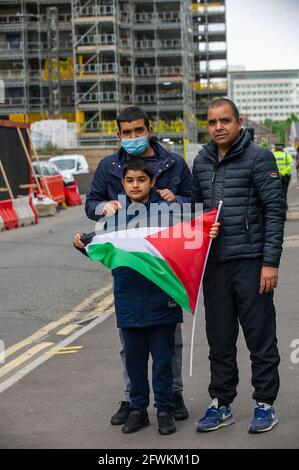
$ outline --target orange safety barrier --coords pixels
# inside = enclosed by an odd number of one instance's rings
[[[68,206],[73,206],[82,204],[81,198],[78,190],[78,186],[76,180],[73,185],[64,187],[65,196],[65,200]]]
[[[13,207],[13,205],[12,200],[3,200],[5,201],[0,201],[0,214],[3,220],[4,224],[4,228],[7,229],[17,228],[19,225],[18,217]]]
[[[46,195],[57,203],[63,203],[65,200],[64,186],[63,181],[61,175],[54,175],[52,176],[44,176],[40,178],[40,184],[42,188],[44,194]]]

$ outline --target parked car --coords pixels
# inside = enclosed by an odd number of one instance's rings
[[[74,183],[74,179],[73,175],[69,172],[65,172],[64,175],[55,164],[48,161],[49,162],[33,162],[33,166],[36,174],[38,177],[45,176],[52,176],[59,175],[62,177],[63,183],[66,186],[75,184]]]
[[[67,174],[72,174],[72,175],[85,173],[89,173],[89,168],[88,163],[86,159],[83,155],[79,155],[66,155],[51,157],[48,161],[55,164],[59,170],[62,175]]]

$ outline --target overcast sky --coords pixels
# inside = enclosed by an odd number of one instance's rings
[[[244,65],[247,70],[278,69],[294,68],[299,69],[299,0],[226,0],[227,12],[227,22],[228,62],[229,66],[234,65]]]

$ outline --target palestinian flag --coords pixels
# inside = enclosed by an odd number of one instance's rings
[[[119,267],[128,267],[135,270],[157,285],[178,303],[184,309],[192,313],[195,309],[200,284],[210,243],[209,232],[212,225],[216,221],[217,209],[212,210],[193,219],[189,222],[180,222],[170,227],[149,227],[131,228],[112,232],[95,234],[92,238],[87,235],[84,240],[88,241],[85,249],[89,258],[94,261],[100,261],[106,268],[113,269]]]

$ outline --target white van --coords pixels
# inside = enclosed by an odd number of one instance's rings
[[[88,164],[86,158],[82,155],[77,154],[73,155],[64,155],[52,157],[48,160],[50,163],[54,163],[59,170],[62,175],[70,174],[74,175],[77,174],[88,173],[89,169]]]

